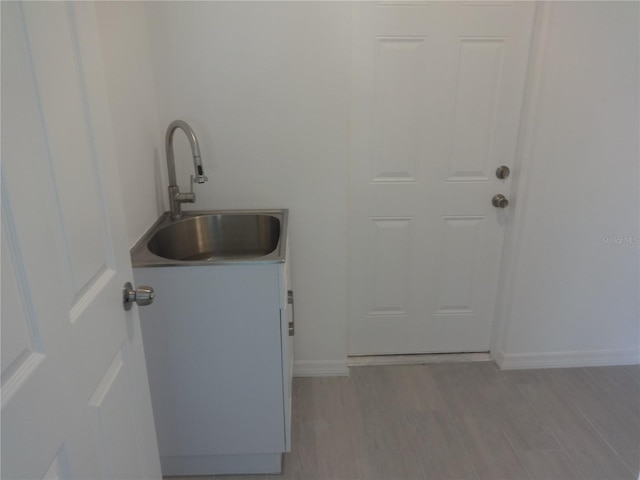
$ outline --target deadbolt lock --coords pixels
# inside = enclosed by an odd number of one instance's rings
[[[496,173],[496,177],[499,179],[506,179],[510,174],[510,168],[504,165],[502,165],[497,168]]]

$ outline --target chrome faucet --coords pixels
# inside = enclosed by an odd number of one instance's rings
[[[182,203],[195,203],[195,194],[193,190],[194,179],[197,183],[202,184],[208,180],[203,171],[198,141],[194,132],[190,126],[185,122],[181,120],[175,120],[168,127],[165,138],[165,143],[169,181],[168,193],[169,193],[170,214],[172,219],[178,219],[182,215],[181,206]],[[173,147],[173,137],[174,133],[177,128],[183,129],[190,143],[193,159],[195,174],[190,176],[190,193],[180,193],[176,178],[175,163]]]

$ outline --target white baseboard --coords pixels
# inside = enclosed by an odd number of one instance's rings
[[[501,352],[492,352],[491,354],[493,359],[501,370],[548,368],[579,367],[598,366],[629,365],[640,364],[640,350],[599,350],[595,351],[585,351],[553,352],[518,354],[505,354]]]
[[[282,472],[282,453],[271,453],[267,454],[209,455],[160,456],[160,460],[163,477],[172,476],[178,476],[182,477],[194,475],[199,475],[255,474],[278,474]]]
[[[349,376],[349,372],[347,363],[345,358],[345,361],[327,360],[308,361],[300,360],[294,360],[293,371],[293,377],[306,377],[339,376]]]
[[[522,369],[551,368],[576,367],[626,365],[640,364],[640,350],[598,350],[590,351],[551,352],[518,354],[506,354],[495,351],[491,351],[491,357],[501,370]],[[344,361],[338,360],[315,360],[310,361],[300,360],[294,361],[293,370],[293,377],[316,377],[349,376],[349,368],[346,358]]]
[[[371,366],[405,365],[420,364],[449,363],[484,362],[491,361],[492,359],[489,353],[483,352],[475,353],[450,353],[428,354],[412,354],[390,355],[354,356],[348,357],[348,367]]]

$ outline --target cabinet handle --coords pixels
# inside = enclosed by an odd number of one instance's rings
[[[294,301],[293,292],[292,290],[288,290],[287,295],[287,303],[292,306],[291,307],[292,321],[288,323],[288,328],[289,336],[294,336],[294,329],[295,331],[294,324],[295,319],[294,308]]]

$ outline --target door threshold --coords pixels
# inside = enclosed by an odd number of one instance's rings
[[[394,365],[425,364],[442,363],[486,362],[492,360],[489,352],[471,352],[469,353],[448,353],[426,354],[379,355],[365,356],[348,356],[348,367]]]

